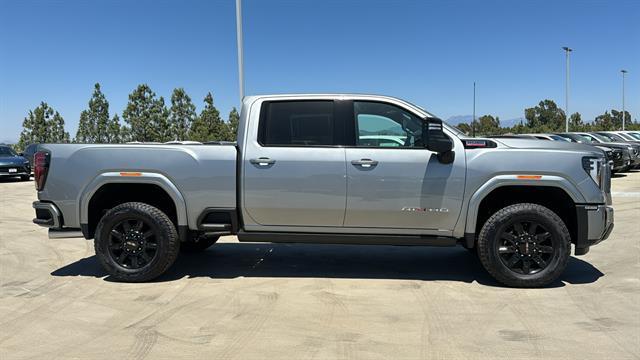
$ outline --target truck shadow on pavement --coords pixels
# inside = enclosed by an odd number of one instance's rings
[[[341,245],[267,244],[235,243],[221,243],[213,246],[206,251],[195,254],[180,254],[175,264],[163,275],[152,282],[161,282],[172,281],[184,278],[208,277],[218,279],[231,279],[241,277],[335,278],[419,280],[430,281],[434,280],[457,281],[469,283],[476,281],[481,284],[489,286],[502,286],[489,276],[475,255],[460,247],[443,248],[425,247]],[[566,270],[559,280],[548,287],[562,287],[565,283],[576,284],[594,283],[604,274],[587,262],[571,256]],[[91,256],[67,265],[52,272],[52,276],[72,276],[105,277],[106,282],[111,280],[99,264],[96,256]]]

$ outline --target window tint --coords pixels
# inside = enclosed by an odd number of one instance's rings
[[[396,106],[384,103],[372,102],[354,101],[354,113],[356,124],[356,131],[357,135],[356,146],[367,147],[391,147],[408,148],[423,147],[422,134],[422,119]]]
[[[270,146],[312,146],[335,145],[335,130],[334,103],[330,101],[293,101],[289,102],[268,102],[263,105],[260,126],[259,142],[263,145]]]

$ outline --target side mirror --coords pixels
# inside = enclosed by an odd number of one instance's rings
[[[453,151],[453,141],[444,133],[443,128],[442,120],[437,118],[425,118],[423,129],[423,134],[425,134],[426,144],[426,148],[429,150],[437,153],[439,162],[447,164],[453,162],[455,155]]]

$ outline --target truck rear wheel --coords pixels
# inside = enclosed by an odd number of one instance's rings
[[[541,205],[529,203],[522,203],[508,206],[498,211],[487,220],[479,234],[477,247],[479,257],[483,266],[497,281],[508,286],[517,287],[541,287],[553,282],[562,274],[567,265],[570,254],[571,244],[569,231],[563,221],[552,211]]]
[[[94,245],[96,254],[101,264],[106,271],[117,280],[127,282],[144,282],[155,278],[162,274],[174,263],[180,248],[180,242],[175,226],[166,214],[157,208],[144,203],[132,202],[119,205],[109,210],[102,218],[97,226]]]

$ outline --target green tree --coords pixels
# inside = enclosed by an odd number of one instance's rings
[[[28,145],[34,143],[44,143],[69,142],[69,135],[64,129],[64,120],[60,114],[52,108],[46,102],[42,102],[34,110],[30,110],[23,122],[23,128],[16,148],[23,150]]]
[[[118,114],[115,114],[112,119],[108,122],[107,126],[106,139],[105,139],[107,143],[118,143],[122,142],[121,133],[121,127]]]
[[[88,117],[93,129],[93,142],[98,143],[104,143],[108,142],[109,135],[108,132],[108,124],[110,119],[109,112],[109,104],[104,95],[101,91],[100,84],[96,83],[94,86],[94,91],[89,102]]]
[[[106,143],[112,137],[109,133],[109,104],[101,90],[100,84],[96,82],[92,96],[88,103],[88,108],[81,113],[79,124],[75,139],[76,142],[89,143]]]
[[[130,127],[130,140],[134,141],[151,142],[156,141],[163,142],[168,140],[170,135],[168,120],[168,111],[166,108],[163,97],[157,98],[155,93],[145,84],[140,84],[129,96],[129,101],[126,108],[123,113],[123,117],[125,121]]]
[[[576,131],[580,131],[584,129],[584,123],[582,122],[581,115],[579,112],[577,112],[572,114],[569,118],[569,122],[570,130]]]
[[[561,131],[564,129],[566,116],[563,110],[556,105],[554,101],[547,99],[543,101],[540,101],[538,105],[532,108],[525,109],[525,116],[529,130],[535,132],[552,132]]]
[[[240,117],[238,112],[236,108],[234,107],[233,107],[229,115],[227,125],[228,130],[227,131],[227,136],[226,140],[229,141],[237,141],[237,133],[239,122]]]
[[[88,112],[87,110],[83,110],[80,115],[79,123],[75,138],[74,137],[74,142],[81,143],[89,143],[93,141],[93,128],[90,123]]]
[[[494,117],[491,115],[482,115],[476,122],[476,134],[482,135],[486,135],[499,134],[501,129],[499,117]]]
[[[50,129],[50,137],[49,142],[68,143],[70,142],[70,137],[69,133],[65,131],[65,123],[63,118],[56,110],[52,120],[51,118],[51,123],[49,127]]]
[[[467,135],[471,135],[472,131],[471,125],[466,123],[459,123],[456,127],[461,131]]]
[[[170,138],[173,140],[186,140],[190,129],[197,115],[195,106],[183,88],[175,88],[171,97],[171,104],[169,120],[170,130]]]
[[[203,142],[221,140],[228,138],[226,125],[220,117],[219,112],[214,105],[212,94],[209,91],[204,100],[205,106],[198,117],[194,121],[189,133],[190,140]]]

